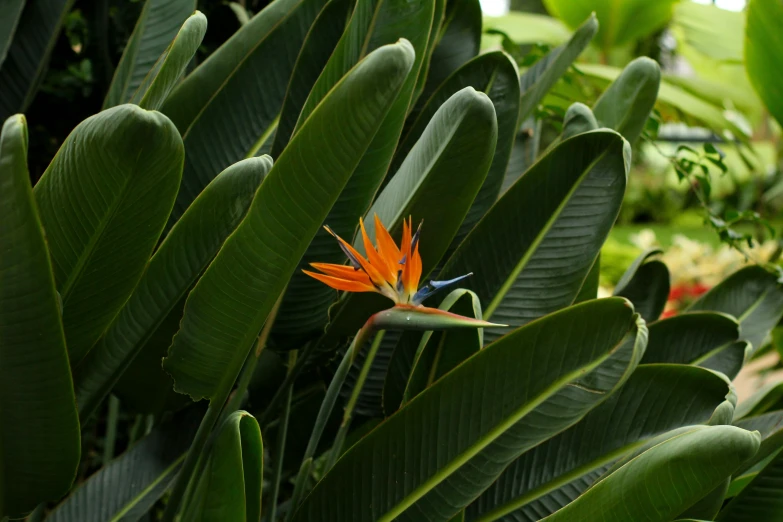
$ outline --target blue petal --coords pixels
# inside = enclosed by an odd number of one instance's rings
[[[413,298],[413,304],[421,304],[424,300],[445,288],[453,284],[463,280],[473,275],[471,272],[467,274],[447,281],[438,281],[432,280],[426,285],[417,291]]]

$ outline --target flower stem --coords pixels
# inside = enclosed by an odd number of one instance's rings
[[[290,415],[292,398],[293,387],[292,386],[287,389],[286,398],[283,407],[277,432],[277,438],[275,446],[274,465],[272,483],[272,490],[270,496],[270,506],[267,520],[270,522],[275,522],[276,516],[277,502],[282,474],[285,446]],[[289,371],[291,371],[295,365],[298,353],[294,350],[289,353]]]

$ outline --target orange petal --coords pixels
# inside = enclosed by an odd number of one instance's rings
[[[411,293],[413,269],[414,261],[411,254],[411,243],[412,239],[411,234],[411,225],[410,223],[411,217],[404,221],[402,238],[401,243],[401,249],[402,257],[405,261],[405,262],[402,268],[402,283],[407,293]]]
[[[419,253],[419,245],[417,243],[411,257],[406,291],[411,295],[415,294],[418,289],[420,279],[422,272],[422,264],[421,257]]]
[[[357,251],[346,241],[327,228],[327,231],[334,236],[343,247],[345,249],[353,256],[362,268],[376,285],[380,285],[384,284],[385,280],[375,267],[374,267]]]
[[[364,283],[356,281],[351,281],[332,276],[315,273],[303,269],[302,272],[316,279],[337,290],[353,292],[377,292],[377,289],[370,283]]]
[[[316,269],[325,274],[343,279],[371,284],[371,281],[369,277],[364,271],[355,269],[351,266],[326,263],[311,263],[311,266]]]
[[[372,266],[378,270],[378,271],[387,282],[393,286],[396,281],[396,271],[390,268],[386,261],[376,250],[368,236],[362,219],[360,217],[360,224],[364,247],[367,254],[368,260]]]
[[[402,256],[399,249],[385,227],[380,220],[377,214],[374,215],[375,225],[376,241],[378,245],[378,250],[380,255],[384,260],[394,276],[394,281],[396,281],[396,274],[399,266],[399,262]]]

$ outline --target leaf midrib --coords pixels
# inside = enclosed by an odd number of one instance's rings
[[[589,363],[563,375],[559,380],[558,378],[531,400],[527,402],[471,445],[458,455],[452,458],[448,464],[414,489],[383,515],[378,518],[378,522],[391,522],[408,508],[478,454],[524,417],[554,395],[563,387],[587,373],[595,369],[612,356],[625,339],[625,334],[621,339],[599,357]]]
[[[122,518],[133,508],[162,481],[166,479],[185,459],[186,453],[183,453],[154,480],[145,488],[127,502],[125,504],[123,508],[116,513],[108,522],[121,522]]]
[[[561,202],[546,222],[516,266],[494,297],[484,312],[485,320],[489,320],[494,312],[499,306],[516,281],[522,271],[536,252],[546,236],[560,217],[563,211],[570,202],[576,192],[581,186],[583,182],[600,160],[601,161],[606,155],[609,149],[607,149],[585,168],[582,174],[578,177]]]

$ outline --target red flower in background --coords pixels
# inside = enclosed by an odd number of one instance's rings
[[[660,318],[666,318],[674,316],[681,310],[686,307],[709,290],[711,288],[699,282],[690,284],[683,283],[673,286],[670,290],[665,309]]]

